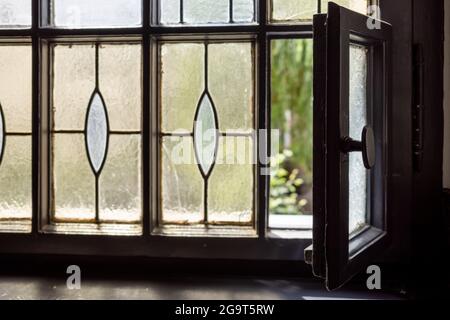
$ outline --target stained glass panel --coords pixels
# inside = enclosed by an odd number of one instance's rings
[[[55,222],[130,223],[137,223],[141,221],[141,126],[140,121],[142,97],[141,80],[141,46],[138,44],[118,43],[62,44],[51,45],[54,79],[53,77],[52,142],[52,185],[53,217]]]
[[[178,224],[240,224],[251,226],[254,218],[253,203],[253,160],[253,130],[254,87],[253,42],[228,42],[224,43],[186,42],[160,44],[161,59],[160,64],[162,79],[161,101],[162,147],[162,176],[161,187],[163,203],[162,210],[163,223]],[[226,138],[232,140],[237,137],[240,143],[232,143],[224,144]]]
[[[32,119],[31,108],[31,85],[32,81],[31,72],[31,44],[0,44],[0,231],[5,232],[13,231],[18,232],[31,232],[32,204],[32,175],[31,170],[32,152],[31,123]]]

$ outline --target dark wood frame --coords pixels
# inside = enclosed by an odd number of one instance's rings
[[[391,26],[381,21],[381,29],[368,30],[366,17],[331,3],[329,3],[328,16],[322,15],[316,16],[314,22],[316,46],[315,55],[315,71],[321,76],[316,76],[315,112],[316,118],[315,146],[320,147],[315,154],[315,163],[320,168],[324,168],[323,173],[315,176],[318,199],[314,203],[317,207],[314,216],[313,237],[314,241],[313,254],[313,270],[317,276],[326,278],[328,289],[337,289],[355,274],[360,271],[367,262],[377,257],[377,253],[387,248],[391,231],[389,219],[391,212],[388,207],[389,177],[388,165],[389,161],[391,96]],[[348,154],[342,151],[342,139],[348,135],[349,77],[349,50],[352,43],[368,47],[368,81],[367,85],[369,118],[373,116],[373,126],[378,139],[376,144],[378,165],[372,170],[370,182],[371,198],[368,208],[370,214],[370,225],[355,236],[349,236],[348,196]],[[322,92],[326,92],[326,97],[320,98]]]

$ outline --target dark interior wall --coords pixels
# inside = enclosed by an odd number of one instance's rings
[[[391,145],[389,150],[391,167],[390,175],[392,179],[389,193],[390,211],[394,213],[390,222],[393,231],[391,248],[385,258],[391,262],[409,264],[411,255],[412,241],[412,219],[412,152],[412,124],[411,111],[413,90],[412,85],[413,72],[412,67],[412,19],[413,11],[412,0],[380,0],[381,14],[381,19],[391,24],[393,28],[392,92],[391,129]]]
[[[424,61],[424,111],[423,134],[424,140],[423,165],[419,172],[414,172],[413,179],[413,246],[414,250],[413,261],[413,275],[417,280],[416,284],[423,289],[434,289],[437,284],[445,284],[448,270],[447,258],[446,235],[447,229],[445,225],[442,207],[443,183],[443,134],[444,130],[443,117],[443,71],[444,49],[444,0],[413,0],[413,44],[422,44]],[[434,290],[425,290],[425,291],[438,293]]]

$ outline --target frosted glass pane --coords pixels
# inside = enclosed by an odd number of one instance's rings
[[[51,15],[53,19],[53,25],[57,27],[83,28],[104,27],[139,27],[142,23],[142,15],[141,0],[53,0]]]
[[[251,138],[237,137],[220,137],[219,152],[216,166],[215,166],[208,183],[209,188],[208,197],[209,222],[234,222],[247,223],[252,221],[253,213],[253,202],[254,178],[252,161],[253,157],[253,144]]]
[[[184,0],[184,22],[191,24],[218,23],[226,23],[230,21],[229,12],[229,0]]]
[[[107,106],[110,126],[110,130],[117,131],[129,130],[139,131],[141,127],[142,81],[142,48],[140,44],[101,44],[99,52],[99,82],[100,90]]]
[[[162,193],[162,219],[163,223],[198,223],[202,221],[204,216],[203,207],[203,180],[195,160],[192,138],[188,137],[181,138],[175,137],[163,138],[162,145],[162,165],[161,163],[162,177],[161,185]]]
[[[31,26],[31,0],[0,0],[0,29],[13,28],[26,28]]]
[[[339,5],[347,8],[365,15],[367,14],[368,10],[369,1],[367,0],[330,0],[332,1],[327,1],[322,4],[322,12],[326,14],[328,7],[328,2],[333,2]]]
[[[100,185],[99,189],[100,193],[100,221],[127,222],[137,222],[141,221],[141,153],[141,135],[113,135],[110,136],[108,155],[104,168],[100,177]]]
[[[317,13],[318,5],[318,0],[271,0],[272,6],[272,15],[271,17],[273,22],[282,22],[303,21],[312,20],[313,15]]]
[[[54,111],[53,116],[55,130],[84,130],[85,124],[86,111],[93,91],[95,87],[95,45],[87,44],[89,45],[55,45],[53,48],[53,71],[54,75],[53,88],[53,95]]]
[[[31,133],[31,95],[32,91],[31,86],[32,81],[31,74],[31,46],[27,44],[22,44],[18,45],[0,45],[0,103],[3,109],[6,125],[7,132],[14,132]]]
[[[250,22],[254,21],[254,0],[233,0],[233,21],[236,22]]]
[[[106,108],[99,93],[95,93],[88,110],[86,133],[87,137],[86,139],[88,154],[89,158],[95,174],[99,173],[105,159],[107,149],[108,129]]]
[[[160,23],[163,24],[176,24],[181,22],[180,19],[180,0],[160,0]]]
[[[216,126],[216,118],[214,112],[212,103],[208,95],[204,95],[199,105],[198,114],[194,129],[194,145],[198,161],[204,175],[207,176],[214,163],[217,143],[217,136],[218,134]]]
[[[363,47],[350,45],[350,91],[349,114],[349,133],[351,138],[360,141],[362,131],[367,122],[367,109],[366,100],[367,78],[367,50]],[[350,153],[349,158],[349,230],[350,234],[356,232],[367,224],[367,188],[368,172],[364,166],[361,153]]]
[[[226,44],[212,44],[208,45],[209,55],[209,82],[208,87],[218,112],[220,131],[230,130],[237,131],[249,131],[253,126],[253,101],[254,97],[253,56],[251,43],[228,43]]]
[[[162,108],[161,121],[162,132],[172,132],[177,130],[192,131],[195,113],[199,100],[204,89],[204,45],[192,43],[177,43],[173,44],[162,44],[161,49],[161,106]]]
[[[54,207],[54,218],[57,220],[75,220],[73,221],[82,220],[94,221],[95,215],[95,179],[87,159],[84,134],[55,134],[53,137],[53,157],[52,161],[53,173],[53,183],[52,187]]]
[[[31,155],[32,149],[30,136],[8,136],[6,139],[4,154],[0,167],[0,220],[9,219],[31,219],[32,213],[31,214],[32,207],[31,203],[32,199],[31,190],[32,184],[31,180],[32,176],[31,171]]]

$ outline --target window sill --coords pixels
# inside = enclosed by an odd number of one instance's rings
[[[42,228],[42,233],[47,234],[79,235],[98,235],[121,236],[141,236],[143,233],[142,226],[137,224],[102,224],[80,223],[54,223],[56,224],[47,225]]]
[[[31,233],[32,231],[32,224],[31,220],[21,220],[17,221],[11,220],[6,220],[4,221],[0,221],[0,229],[1,233]]]
[[[160,236],[177,237],[200,237],[229,238],[257,238],[256,230],[252,227],[219,226],[214,226],[192,225],[188,226],[170,225],[165,225],[154,229],[152,235]]]

